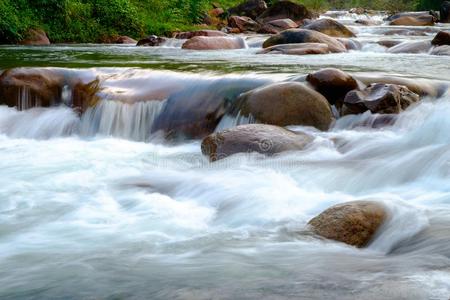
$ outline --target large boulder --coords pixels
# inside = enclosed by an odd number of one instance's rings
[[[136,46],[151,46],[149,47],[159,46],[165,42],[166,40],[165,38],[159,37],[155,35],[151,35],[142,39],[137,42]]]
[[[298,82],[285,82],[281,83],[276,83],[261,87],[243,94],[237,99],[237,105],[242,116],[248,116],[253,118],[259,123],[281,126],[295,125],[312,126],[320,130],[328,130],[333,121],[333,118],[330,106],[326,99],[320,94],[312,89]]]
[[[336,39],[320,32],[315,31],[306,29],[291,29],[283,31],[279,34],[273,36],[266,40],[263,44],[263,48],[268,48],[268,47],[280,44],[305,43],[315,43],[328,44],[330,51],[334,53],[345,52],[347,51],[344,45]]]
[[[419,95],[414,93],[404,86],[389,84],[383,84],[379,83],[377,84],[373,84],[361,91],[354,90],[349,92],[344,99],[344,105],[342,111],[343,115],[350,114],[359,114],[370,110],[372,113],[391,114],[398,114],[412,104],[420,100]]]
[[[313,140],[311,136],[301,133],[296,133],[278,126],[259,124],[251,124],[247,125],[243,125],[212,134],[205,138],[202,143],[202,153],[210,158],[211,161],[215,161],[237,153],[245,153],[256,152],[268,155],[272,155],[280,152],[301,150]]]
[[[28,45],[37,46],[46,45],[50,45],[50,41],[47,35],[43,30],[39,29],[29,29],[25,34],[25,38],[21,41],[20,42],[21,45]]]
[[[389,25],[398,26],[434,26],[436,21],[435,17],[431,15],[420,15],[416,16],[402,16],[393,20],[389,23]]]
[[[450,32],[446,31],[442,31],[438,32],[432,41],[431,44],[435,46],[450,45]]]
[[[198,30],[196,31],[182,32],[178,32],[173,35],[174,38],[179,39],[190,39],[194,37],[200,36],[207,37],[222,37],[227,36],[229,35],[221,31],[215,30]]]
[[[450,56],[450,46],[448,45],[442,45],[444,46],[440,46],[433,48],[431,52],[429,53],[432,55],[446,56]]]
[[[251,18],[254,19],[259,15],[263,13],[267,8],[267,3],[263,0],[248,0],[236,6],[229,9],[228,11],[229,15],[231,15],[246,16]]]
[[[327,239],[338,241],[346,244],[360,248],[367,246],[373,239],[378,230],[388,218],[388,213],[384,205],[377,202],[369,201],[355,201],[336,205],[326,210],[316,217],[309,221],[309,225],[314,233]]]
[[[24,110],[36,107],[49,107],[61,103],[61,99],[62,89],[64,85],[64,77],[59,73],[51,69],[13,69],[4,71],[0,77],[0,105],[6,105],[12,107],[16,107],[20,110]]]
[[[450,23],[450,1],[444,1],[441,6],[440,11],[440,22],[445,23]]]
[[[358,83],[353,77],[346,73],[338,69],[328,68],[309,74],[306,79],[317,91],[326,97],[330,104],[341,106],[344,98],[349,91],[353,90],[358,89]]]
[[[242,38],[238,37],[212,37],[196,36],[186,41],[182,46],[183,49],[196,50],[210,50],[231,49],[241,49],[246,48],[246,43]]]
[[[260,25],[252,19],[248,17],[242,16],[232,16],[228,19],[228,23],[229,27],[239,29],[240,32],[254,31],[255,32],[259,30],[260,29]]]
[[[258,16],[257,20],[261,23],[266,23],[270,21],[280,19],[284,19],[288,18],[301,25],[304,19],[308,19],[312,18],[312,15],[307,9],[304,5],[298,4],[288,1],[279,1],[274,3],[271,7],[266,10],[260,15]]]
[[[305,29],[314,30],[325,34],[330,36],[337,37],[355,37],[355,34],[348,28],[344,25],[332,19],[328,19],[323,18],[325,19],[319,19],[314,21],[303,27]]]
[[[257,54],[268,54],[266,53],[274,54],[297,55],[305,55],[322,54],[326,54],[331,53],[329,48],[327,44],[315,43],[303,43],[299,44],[282,44],[269,47],[262,50]]]
[[[268,22],[260,27],[258,33],[262,33],[277,34],[284,30],[295,28],[298,28],[298,24],[293,21],[290,19],[276,19],[278,20],[273,20]]]
[[[396,54],[405,53],[415,53],[413,54],[421,53],[425,53],[429,52],[432,47],[432,45],[430,41],[419,41],[411,42],[407,41],[409,42],[404,42],[402,43],[392,47],[387,50],[388,53]]]

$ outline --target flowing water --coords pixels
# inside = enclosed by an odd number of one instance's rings
[[[258,154],[241,154],[211,164],[202,156],[198,139],[189,139],[173,144],[152,133],[176,94],[187,94],[186,107],[200,94],[229,95],[229,86],[233,86],[233,95],[270,82],[288,80],[325,67],[336,67],[356,75],[389,74],[445,85],[450,84],[450,57],[421,54],[390,54],[377,43],[391,27],[382,24],[370,27],[352,26],[363,45],[362,50],[318,56],[257,55],[264,36],[246,36],[249,49],[199,52],[181,50],[179,42],[171,41],[163,47],[150,48],[110,45],[59,45],[47,47],[0,46],[0,70],[14,67],[47,68],[82,78],[86,82],[98,78],[103,86],[100,103],[80,116],[67,106],[21,110],[0,105],[0,299],[398,299],[450,299],[450,95],[445,93],[438,98],[426,98],[403,113],[389,126],[372,128],[377,116],[366,114],[341,118],[329,132],[319,132],[309,128],[293,127],[292,130],[306,131],[315,136],[314,144],[302,151],[265,158]],[[333,204],[362,199],[378,200],[388,207],[391,216],[366,250],[315,237],[306,230],[307,221]],[[250,119],[225,115],[216,130],[254,121]],[[428,32],[425,36],[395,35],[387,39],[406,40],[431,38],[439,28],[420,28]],[[353,23],[355,15],[344,14],[337,17],[347,24]],[[171,114],[172,118],[183,119],[183,114]],[[71,91],[66,89],[63,94],[69,99]]]

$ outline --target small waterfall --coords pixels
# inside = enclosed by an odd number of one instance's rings
[[[133,103],[126,103],[118,101],[103,100],[93,108],[89,108],[83,115],[81,120],[80,135],[87,136],[101,135],[118,137],[138,141],[147,141],[149,140],[154,121],[159,114],[166,101],[141,101]]]
[[[227,129],[241,125],[252,124],[256,123],[256,121],[252,115],[246,116],[241,115],[241,114],[240,110],[236,116],[229,114],[224,115],[220,122],[217,126],[215,130],[215,132],[219,132],[224,130]]]
[[[19,91],[17,95],[18,99],[17,100],[18,110],[25,110],[30,109],[36,107],[41,107],[42,105],[41,100],[39,97],[35,96],[31,93],[30,88],[26,86],[19,87]]]

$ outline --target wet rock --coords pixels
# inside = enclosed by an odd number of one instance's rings
[[[361,50],[362,48],[362,43],[355,39],[341,38],[336,39],[343,44],[347,50]]]
[[[191,39],[191,38],[200,36],[205,37],[223,37],[228,36],[227,34],[221,31],[215,30],[196,30],[198,31],[182,32],[175,33],[173,37],[177,39]]]
[[[281,19],[277,20],[274,20],[269,22],[265,24],[259,29],[258,33],[262,33],[277,34],[284,30],[295,28],[298,28],[298,24],[296,23],[290,19]]]
[[[448,45],[442,45],[444,46],[440,46],[433,48],[431,52],[429,53],[432,55],[449,56],[450,56],[450,46]]]
[[[251,18],[254,19],[261,14],[267,9],[267,5],[265,1],[261,0],[248,0],[236,6],[229,9],[228,11],[229,15],[231,15],[246,16]]]
[[[301,133],[296,133],[278,126],[259,124],[251,124],[247,125],[243,125],[212,134],[205,138],[202,143],[202,153],[210,158],[211,161],[216,161],[237,153],[246,153],[255,152],[270,155],[287,151],[296,151],[304,149],[313,139],[311,136]]]
[[[35,107],[50,107],[61,103],[61,99],[62,89],[64,85],[64,77],[56,71],[49,69],[12,69],[3,72],[0,76],[0,105],[6,105],[12,107],[16,107],[20,110],[23,110]]]
[[[72,101],[71,105],[74,110],[82,113],[86,111],[90,107],[94,107],[100,101],[100,97],[97,95],[100,90],[100,82],[97,78],[96,80],[86,84],[80,81],[74,84],[72,91],[72,97],[71,101]]]
[[[254,31],[255,32],[259,30],[260,29],[260,25],[252,19],[248,17],[242,16],[232,16],[228,19],[228,23],[229,27],[234,28],[238,28],[240,32]]]
[[[420,100],[419,95],[412,92],[405,86],[377,83],[369,86],[365,89],[361,91],[354,90],[349,92],[344,99],[344,104],[342,110],[342,114],[346,115],[349,114],[359,114],[369,110],[373,113],[390,114],[398,114],[412,104]]]
[[[167,40],[164,38],[153,35],[151,35],[147,37],[142,39],[137,42],[137,46],[158,46],[165,42]]]
[[[430,15],[420,15],[418,16],[402,16],[393,20],[389,23],[389,25],[398,26],[434,26],[435,24],[436,19],[434,16]]]
[[[245,41],[239,37],[214,37],[196,36],[186,41],[182,46],[183,49],[196,50],[210,50],[231,49],[242,49],[246,47]]]
[[[398,54],[403,53],[425,53],[429,52],[432,46],[430,41],[418,41],[414,42],[404,42],[395,46],[392,47],[387,50],[388,53]]]
[[[313,43],[305,43],[301,44],[284,44],[272,46],[264,49],[257,54],[268,54],[266,53],[274,54],[297,55],[307,55],[322,54],[326,54],[331,53],[329,48],[327,44]]]
[[[366,26],[374,26],[382,24],[378,21],[367,19],[359,19],[354,22],[357,24],[358,24]]]
[[[344,45],[334,38],[319,32],[311,30],[305,29],[291,29],[283,31],[279,34],[273,36],[266,40],[263,44],[263,48],[268,48],[268,47],[280,44],[305,43],[316,43],[327,44],[331,52],[337,53],[338,52],[345,52],[347,51]]]
[[[450,1],[444,1],[441,6],[440,11],[440,22],[445,23],[450,23]]]
[[[318,19],[303,27],[305,29],[314,30],[325,34],[330,36],[337,37],[355,37],[355,34],[348,28],[344,25],[332,19]]]
[[[244,92],[254,89],[267,83],[267,80],[232,79],[227,78],[223,79],[201,81],[190,84],[169,96],[163,109],[156,119],[151,132],[162,132],[165,137],[172,140],[182,139],[186,138],[191,139],[203,138],[214,131],[225,113],[233,104],[236,100],[238,96]]]
[[[347,93],[352,90],[358,89],[358,83],[353,77],[346,73],[338,69],[328,68],[309,74],[306,79],[312,86],[328,100],[330,104],[340,107]]]
[[[371,201],[356,201],[340,204],[332,207],[326,210],[316,217],[311,220],[308,224],[314,233],[327,239],[338,241],[360,248],[367,246],[374,237],[378,230],[388,218],[388,213],[383,204]]]
[[[50,45],[50,43],[49,39],[47,35],[43,30],[39,29],[29,29],[25,34],[25,38],[21,41],[20,42],[21,45],[32,45],[36,46],[43,45]]]
[[[445,31],[442,31],[438,32],[432,41],[431,44],[435,46],[450,45],[450,32]]]
[[[381,40],[377,42],[378,44],[387,48],[391,48],[402,43],[401,41],[395,40]]]
[[[330,106],[326,99],[319,93],[298,82],[284,82],[271,84],[242,94],[236,102],[242,116],[250,116],[260,123],[282,126],[295,125],[311,126],[321,130],[328,130],[333,120]]]
[[[279,1],[274,3],[271,7],[266,10],[260,15],[258,16],[257,21],[263,24],[273,20],[282,19],[290,19],[299,24],[301,24],[304,19],[308,19],[312,18],[312,15],[307,9],[304,5],[298,4],[288,1]]]

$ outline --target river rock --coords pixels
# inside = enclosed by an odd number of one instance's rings
[[[118,36],[120,37],[116,37],[113,41],[113,43],[118,44],[133,44],[135,45],[139,42],[128,36]]]
[[[72,101],[71,105],[74,110],[80,113],[84,112],[90,107],[94,107],[100,100],[98,93],[100,90],[100,80],[96,79],[86,84],[80,81],[74,83],[72,90],[72,97],[71,101]]]
[[[267,9],[267,5],[265,1],[261,0],[248,0],[236,6],[229,9],[228,11],[229,15],[231,15],[246,16],[251,18],[254,19],[261,14]]]
[[[338,69],[328,68],[309,74],[306,79],[312,86],[328,100],[330,104],[335,105],[335,104],[340,107],[347,93],[352,90],[358,89],[358,83],[353,77],[346,73]]]
[[[165,42],[166,40],[165,38],[159,37],[155,35],[151,35],[138,41],[136,46],[149,46],[153,47],[154,46],[158,46]]]
[[[295,28],[298,28],[298,24],[293,21],[290,19],[277,19],[279,20],[274,20],[269,22],[265,24],[259,29],[258,33],[262,33],[277,34],[284,30]]]
[[[238,28],[240,32],[254,31],[255,32],[259,30],[260,29],[260,25],[252,19],[248,17],[242,16],[231,16],[228,20],[228,25],[232,28]]]
[[[388,53],[398,54],[403,53],[425,53],[429,52],[432,47],[431,42],[429,41],[416,41],[414,42],[404,42],[395,46],[392,47],[387,50]]]
[[[387,48],[391,48],[402,43],[401,41],[395,40],[381,40],[377,42],[378,44]]]
[[[61,95],[64,84],[64,77],[59,73],[51,69],[26,69],[18,68],[4,71],[0,76],[0,105],[6,105],[12,107],[16,107],[20,110],[23,110],[35,107],[49,107],[61,103]]]
[[[301,133],[297,133],[277,126],[261,124],[251,124],[247,125],[243,125],[212,134],[205,138],[202,143],[202,153],[210,158],[211,161],[216,161],[237,153],[246,153],[255,152],[270,155],[282,152],[289,151],[301,150],[313,140],[311,136]]]
[[[268,48],[268,47],[280,44],[305,43],[316,43],[327,44],[331,52],[337,53],[340,52],[345,52],[347,51],[344,45],[336,39],[320,32],[315,31],[306,29],[290,29],[282,32],[269,38],[263,44],[263,48]]]
[[[239,37],[212,37],[196,36],[186,41],[182,46],[183,49],[196,50],[210,50],[231,49],[242,49],[246,47],[245,41]]]
[[[361,50],[362,48],[362,43],[355,39],[345,38],[337,38],[338,41],[344,45],[347,50]]]
[[[388,213],[384,205],[373,201],[355,201],[336,205],[326,210],[316,217],[310,220],[308,224],[314,233],[327,239],[338,241],[353,246],[360,248],[367,246],[374,237],[378,230],[388,218]]]
[[[301,24],[304,19],[308,19],[312,18],[312,15],[307,9],[304,5],[298,4],[288,1],[278,1],[272,5],[260,15],[258,16],[257,21],[263,24],[273,20],[282,19],[290,19],[297,23],[297,24]]]
[[[50,45],[50,41],[47,35],[43,30],[39,29],[29,29],[25,34],[25,38],[19,43],[22,45],[38,46],[43,45]]]
[[[434,38],[431,43],[435,46],[450,45],[450,32],[446,31],[439,31]]]
[[[419,95],[412,92],[405,86],[378,83],[370,85],[365,89],[361,91],[354,90],[349,92],[344,99],[344,105],[342,111],[343,115],[352,114],[359,114],[369,110],[373,113],[388,114],[398,114],[412,104],[420,100]]]
[[[191,39],[191,38],[200,36],[205,37],[224,37],[229,35],[221,31],[215,30],[196,30],[198,31],[182,32],[178,32],[173,35],[174,38],[179,39]]]
[[[434,26],[435,24],[436,19],[434,16],[430,15],[420,15],[418,16],[403,16],[395,19],[389,23],[389,25],[398,26]]]
[[[432,55],[449,56],[450,56],[450,46],[448,45],[442,45],[444,46],[440,46],[433,48],[431,52],[429,53]]]
[[[313,43],[304,43],[300,44],[284,44],[272,46],[264,49],[257,54],[268,54],[266,53],[274,54],[297,55],[305,55],[322,54],[326,54],[331,53],[329,48],[327,44]]]
[[[450,1],[444,1],[441,6],[440,11],[440,22],[445,23],[450,23]]]
[[[281,126],[295,125],[312,126],[322,130],[328,130],[333,120],[330,106],[326,99],[320,94],[312,89],[298,82],[285,82],[281,83],[276,83],[261,87],[243,94],[238,98],[237,103],[242,116],[251,116],[259,123]]]
[[[305,29],[314,30],[325,34],[330,36],[337,37],[355,37],[355,34],[348,28],[344,25],[332,19],[327,19],[323,18],[325,19],[319,19],[314,21],[303,27]]]

